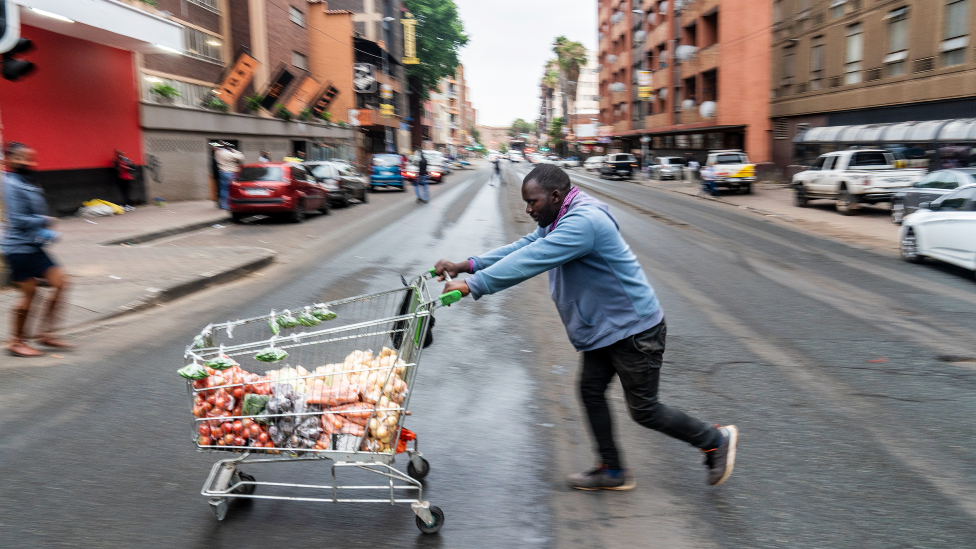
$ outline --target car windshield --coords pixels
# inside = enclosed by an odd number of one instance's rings
[[[675,157],[677,158],[667,158],[665,163],[669,165],[673,165],[678,166],[683,165],[685,164],[685,160],[683,158],[679,158]]]
[[[280,167],[248,166],[244,166],[240,171],[236,179],[237,181],[244,182],[272,181],[273,182],[282,181],[282,171]]]
[[[615,156],[615,161],[620,162],[635,162],[636,160],[633,155],[627,154],[619,154]]]
[[[398,166],[401,160],[398,155],[376,155],[372,157],[371,162],[373,166],[379,166],[383,167]]]
[[[317,178],[328,178],[332,176],[332,173],[328,165],[322,164],[311,166],[311,173]]]
[[[737,154],[721,154],[717,156],[715,160],[717,164],[742,164],[747,162],[744,156]]]

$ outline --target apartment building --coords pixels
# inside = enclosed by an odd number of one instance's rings
[[[473,144],[471,133],[475,120],[475,112],[470,100],[470,91],[465,82],[463,65],[458,65],[454,75],[441,79],[436,90],[431,91],[429,108],[425,106],[423,110],[430,115],[430,127],[422,132],[431,138],[424,141],[423,148],[434,148],[457,155],[458,150]]]
[[[771,115],[774,125],[771,142],[774,162],[780,169],[791,165],[793,137],[812,127],[859,125],[898,122],[972,118],[976,112],[976,52],[972,38],[976,32],[976,9],[973,0],[778,0],[773,3],[773,46]]]
[[[611,149],[651,155],[684,155],[689,153],[701,160],[711,148],[743,148],[756,163],[770,161],[769,133],[770,129],[768,84],[770,77],[771,5],[764,0],[599,0],[600,48],[600,116]],[[640,87],[646,88],[646,96],[642,98]]]

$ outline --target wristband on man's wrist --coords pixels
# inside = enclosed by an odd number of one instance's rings
[[[474,265],[473,260],[469,259],[468,262],[468,273],[473,273],[474,271]]]

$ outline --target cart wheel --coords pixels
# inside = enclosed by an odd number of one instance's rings
[[[417,480],[420,480],[426,477],[430,471],[430,466],[428,461],[422,457],[418,458],[420,464],[419,468],[414,465],[414,461],[411,459],[407,466],[407,472],[409,476]]]
[[[251,484],[247,484],[242,486],[241,486],[234,490],[234,494],[250,495],[254,493],[257,485]],[[254,482],[256,478],[249,474],[237,471],[237,474],[239,478],[239,481],[248,482]]]
[[[443,511],[438,506],[431,505],[429,509],[434,520],[433,525],[428,526],[418,515],[416,518],[416,524],[423,534],[435,534],[441,529],[444,523],[445,519]]]
[[[227,499],[220,499],[218,500],[210,500],[209,504],[213,513],[215,517],[218,521],[222,521],[226,516],[228,508]]]

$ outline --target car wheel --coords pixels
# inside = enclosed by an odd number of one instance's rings
[[[318,210],[320,214],[325,215],[329,215],[331,211],[328,198],[324,200],[322,205]]]
[[[854,215],[857,210],[857,202],[855,197],[851,194],[847,188],[844,188],[839,191],[836,201],[836,210],[843,215],[848,216]]]
[[[892,201],[892,207],[891,212],[892,222],[898,225],[902,224],[904,220],[905,215],[904,210],[904,204]]]
[[[239,224],[243,223],[243,219],[248,216],[240,212],[231,212],[231,218],[233,223]]]
[[[294,210],[288,214],[289,221],[293,223],[300,223],[304,222],[306,218],[306,214],[303,201],[297,202],[295,210]]]
[[[798,207],[805,207],[808,205],[809,201],[805,188],[802,184],[798,184],[795,188],[794,197],[794,205]]]
[[[914,229],[909,229],[902,240],[900,246],[902,258],[906,261],[913,263],[921,263],[925,258],[919,254],[917,244],[917,238],[913,230]]]
[[[361,191],[359,199],[361,203],[365,204],[369,202],[368,195],[368,194],[365,188]]]
[[[373,193],[376,193],[377,191],[377,187],[374,185],[370,185],[369,191]]]
[[[741,194],[751,194],[751,184],[746,184],[746,185],[739,188],[740,195]]]

